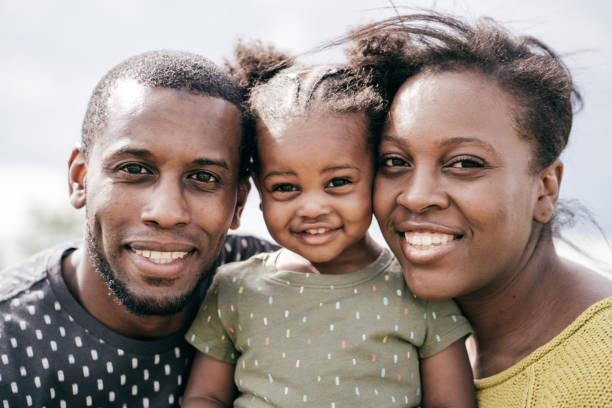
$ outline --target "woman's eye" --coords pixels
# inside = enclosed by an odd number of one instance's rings
[[[203,183],[213,183],[218,181],[216,177],[210,173],[208,172],[200,171],[191,175],[190,178]]]
[[[297,187],[291,184],[285,183],[281,184],[273,185],[272,190],[274,192],[288,192],[297,191]]]
[[[484,167],[485,163],[481,160],[471,157],[460,157],[455,159],[450,163],[449,167],[456,168],[479,168]]]
[[[334,178],[327,183],[326,187],[340,187],[351,183],[352,182],[348,179],[344,178]]]
[[[382,167],[399,167],[408,166],[408,163],[404,160],[398,157],[388,157],[386,158],[382,158],[381,163]]]
[[[120,167],[120,170],[125,172],[129,174],[150,174],[150,171],[146,168],[140,164],[130,163]]]

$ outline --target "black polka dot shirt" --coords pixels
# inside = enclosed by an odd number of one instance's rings
[[[107,328],[86,312],[70,293],[61,275],[61,260],[76,247],[64,245],[38,254],[26,261],[0,272],[0,408],[45,407],[170,407],[179,405],[194,349],[183,340],[183,331],[166,338],[148,341],[136,340],[121,335]],[[244,259],[256,253],[273,250],[277,247],[267,242],[251,237],[229,234],[215,266]],[[211,281],[211,272],[201,288],[203,294]]]

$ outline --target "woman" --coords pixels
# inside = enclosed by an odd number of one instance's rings
[[[566,145],[572,122],[572,102],[579,100],[570,75],[558,56],[542,43],[530,37],[513,37],[489,19],[472,26],[448,16],[430,14],[396,17],[361,28],[344,39],[357,40],[357,46],[350,52],[352,63],[376,81],[392,103],[379,151],[379,171],[375,182],[374,209],[384,237],[402,265],[406,281],[416,295],[428,299],[455,298],[476,329],[468,344],[480,407],[566,406],[612,406],[612,281],[558,256],[553,246],[552,227],[563,170],[559,155]]]

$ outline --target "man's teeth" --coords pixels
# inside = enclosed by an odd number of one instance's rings
[[[134,249],[135,253],[144,257],[150,260],[155,263],[163,264],[171,262],[175,260],[183,257],[189,253],[187,252],[179,251],[171,252],[167,252],[148,250],[142,250]]]
[[[311,234],[321,234],[326,232],[330,230],[326,228],[312,228],[314,229],[309,229],[305,230],[306,233]]]
[[[412,246],[427,247],[435,246],[439,245],[443,245],[452,240],[455,239],[454,235],[439,233],[425,233],[406,232],[404,235],[407,242]]]

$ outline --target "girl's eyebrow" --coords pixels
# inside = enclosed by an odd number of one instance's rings
[[[263,180],[267,179],[267,178],[275,176],[279,176],[296,175],[295,172],[289,171],[273,171],[271,172],[270,172],[263,177]]]
[[[322,171],[322,173],[338,170],[349,169],[354,169],[358,171],[360,171],[360,168],[356,166],[350,165],[337,165],[339,166],[335,166],[324,168]]]

